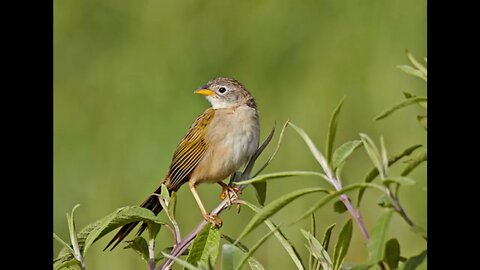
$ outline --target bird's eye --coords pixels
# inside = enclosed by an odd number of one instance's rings
[[[222,94],[226,92],[226,88],[225,87],[221,87],[220,89],[219,87],[219,91],[218,89],[219,93],[223,93]]]

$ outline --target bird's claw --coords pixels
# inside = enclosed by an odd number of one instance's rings
[[[208,215],[204,215],[204,219],[208,222],[212,224],[214,227],[219,228],[221,227],[223,223],[221,218],[217,215],[213,215],[207,214]]]

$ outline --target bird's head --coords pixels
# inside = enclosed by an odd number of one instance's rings
[[[211,104],[213,109],[231,108],[243,105],[249,106],[256,109],[256,105],[252,95],[246,89],[241,83],[234,79],[222,77],[218,77],[210,81],[205,85],[195,91],[194,93],[204,95]]]

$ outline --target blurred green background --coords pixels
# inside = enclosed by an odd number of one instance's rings
[[[194,90],[216,76],[229,76],[240,80],[255,96],[260,111],[263,140],[276,120],[278,130],[287,119],[304,128],[323,152],[328,122],[332,111],[343,96],[347,96],[341,113],[337,135],[336,146],[348,140],[357,139],[360,132],[368,133],[377,143],[383,134],[388,151],[393,154],[417,143],[426,144],[426,133],[416,121],[416,115],[424,112],[417,106],[412,106],[378,122],[372,119],[382,111],[403,99],[402,90],[425,95],[426,87],[424,81],[401,72],[396,65],[409,64],[405,52],[407,48],[418,60],[426,57],[426,0],[402,0],[303,1],[285,0],[199,1],[191,0],[173,1],[55,0],[54,5],[54,231],[64,239],[69,239],[65,215],[77,203],[82,204],[76,213],[76,222],[79,229],[123,206],[139,204],[158,186],[166,172],[174,149],[196,116],[209,106],[204,98],[193,94]],[[277,157],[265,172],[288,170],[321,170],[304,143],[292,130],[288,129]],[[113,233],[93,246],[86,258],[87,269],[146,269],[144,263],[134,252],[117,249],[112,252],[101,252]],[[410,175],[417,180],[417,185],[403,188],[399,196],[411,218],[420,225],[426,226],[426,166],[422,165]],[[294,269],[294,264],[273,236],[254,254],[267,269]],[[425,248],[425,241],[409,231],[404,221],[394,215],[388,236],[399,238],[404,257],[417,254]],[[177,215],[181,230],[186,235],[202,217],[188,189],[182,188],[179,192]],[[312,177],[296,177],[270,182],[267,197],[267,203],[293,189],[316,186],[327,186],[322,180]],[[344,184],[360,182],[372,166],[363,149],[354,153],[344,169]],[[235,238],[253,215],[246,207],[239,214],[233,209],[223,213],[223,232]],[[291,204],[272,219],[278,223],[290,221],[320,197],[309,195]],[[380,193],[368,191],[360,210],[370,231],[382,211],[375,203]],[[355,224],[353,241],[346,259],[347,263],[364,263],[368,259],[365,243]],[[335,221],[340,226],[349,218],[348,214],[333,213],[331,203],[316,213],[319,233]],[[299,230],[309,225],[307,221],[284,230],[307,263],[304,239]],[[219,202],[220,186],[201,185],[200,194],[210,210]],[[248,246],[254,243],[269,229],[261,227],[244,240]],[[173,239],[165,229],[157,242],[160,248],[168,246]],[[253,190],[249,187],[241,197],[256,203]],[[55,241],[53,253],[54,258],[61,247]],[[336,238],[339,227],[333,231]],[[271,153],[272,146],[265,153]]]

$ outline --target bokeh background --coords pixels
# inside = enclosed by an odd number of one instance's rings
[[[276,120],[278,129],[288,119],[306,130],[323,151],[328,121],[332,111],[343,96],[347,96],[339,121],[336,146],[348,140],[358,139],[360,131],[369,134],[377,143],[383,134],[389,153],[397,153],[416,143],[426,144],[426,133],[416,121],[416,115],[423,113],[422,109],[414,106],[404,109],[381,121],[373,120],[380,112],[403,99],[402,90],[424,95],[427,87],[422,80],[403,73],[395,66],[409,63],[404,50],[409,49],[418,60],[426,57],[426,0],[355,0],[349,1],[327,0],[280,0],[204,1],[188,0],[174,1],[54,0],[54,231],[64,239],[69,239],[65,215],[77,203],[82,204],[76,213],[76,222],[79,229],[123,206],[139,204],[155,189],[165,175],[174,149],[196,116],[209,106],[204,98],[192,94],[194,90],[216,76],[229,76],[239,79],[255,96],[260,111],[263,140]],[[301,139],[289,128],[277,157],[265,172],[288,170],[321,170]],[[110,237],[106,237],[93,246],[86,258],[87,269],[145,269],[144,263],[134,252],[120,249],[110,252],[101,252]],[[410,175],[417,180],[417,185],[403,188],[400,197],[412,220],[426,227],[426,166],[422,165]],[[294,269],[294,264],[273,236],[254,254],[267,269]],[[404,221],[394,215],[388,236],[399,238],[404,257],[417,254],[425,248],[425,242],[410,231]],[[186,235],[202,217],[188,188],[179,190],[177,216],[182,232]],[[278,179],[269,183],[267,203],[293,189],[327,185],[320,179],[312,177]],[[344,170],[344,184],[359,182],[372,167],[364,150],[353,153]],[[224,226],[221,231],[235,238],[253,214],[246,207],[238,214],[233,209],[223,213]],[[317,212],[317,229],[321,235],[327,226],[335,222],[334,239],[349,215],[333,213],[331,204]],[[278,223],[290,221],[320,197],[310,195],[296,201],[272,218]],[[369,190],[360,210],[370,231],[382,211],[376,204],[379,193]],[[353,241],[346,259],[348,263],[364,263],[367,259],[367,250],[361,234],[355,224]],[[284,230],[306,263],[308,258],[299,228],[309,228],[309,220]],[[200,193],[209,209],[219,202],[220,188],[216,185],[201,185]],[[267,228],[261,227],[244,240],[249,246],[267,232]],[[161,248],[171,244],[171,236],[166,230],[161,232],[157,245]],[[256,202],[253,191],[250,187],[241,195],[244,199]],[[54,258],[61,247],[55,241],[53,253]],[[391,173],[398,173],[401,169],[394,168]]]

